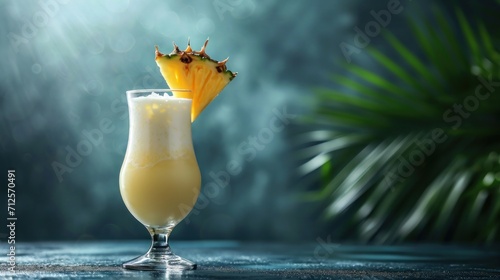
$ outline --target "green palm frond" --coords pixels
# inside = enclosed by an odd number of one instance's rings
[[[374,72],[355,65],[347,65],[345,74],[331,77],[338,89],[315,89],[320,104],[313,119],[322,128],[303,134],[299,142],[308,144],[299,151],[298,156],[303,162],[299,169],[305,176],[321,176],[320,188],[314,188],[304,195],[305,199],[322,203],[325,207],[322,215],[335,230],[336,237],[345,238],[357,237],[367,241],[390,242],[422,239],[482,242],[499,241],[500,201],[500,57],[498,46],[483,23],[472,25],[460,10],[456,10],[455,16],[447,16],[441,11],[436,10],[432,19],[426,22],[409,21],[409,25],[414,41],[413,45],[406,45],[390,32],[384,35],[390,47],[388,51],[373,49],[368,50],[372,58],[382,71]]]

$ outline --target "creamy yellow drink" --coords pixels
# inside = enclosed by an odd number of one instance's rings
[[[151,246],[147,253],[122,264],[123,268],[137,270],[157,270],[171,272],[196,269],[196,264],[176,255],[171,251],[168,241],[172,229],[192,210],[200,192],[201,176],[192,145],[191,124],[228,83],[234,79],[237,73],[227,69],[227,59],[220,61],[212,59],[206,52],[208,39],[199,51],[192,50],[188,41],[188,47],[182,52],[174,43],[174,50],[169,54],[162,54],[156,46],[155,60],[170,89],[140,89],[127,91],[127,103],[129,107],[130,124],[128,145],[120,175],[120,192],[127,207],[134,217],[147,227],[152,239]],[[164,94],[163,96],[151,92],[172,93],[173,97]]]
[[[195,156],[192,144],[191,131],[191,100],[152,93],[152,95],[129,98],[130,130],[127,150],[120,174],[120,191],[123,199],[128,209],[138,221],[149,227],[168,227],[173,226],[182,220],[194,205],[200,191],[201,179],[199,168]]]

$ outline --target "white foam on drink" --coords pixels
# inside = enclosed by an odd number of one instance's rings
[[[166,93],[162,95],[152,92],[151,95],[132,98],[129,102],[130,124],[129,144],[127,150],[127,154],[128,162],[138,167],[146,167],[151,166],[163,160],[168,160],[180,158],[190,155],[193,151],[191,133],[191,99],[177,98],[170,96]]]

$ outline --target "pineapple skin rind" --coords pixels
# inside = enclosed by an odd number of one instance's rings
[[[215,65],[213,67],[217,67],[219,62],[207,56],[201,56],[200,54],[194,53],[189,53],[187,54],[191,56],[191,58],[197,59],[203,61],[203,60],[207,60]],[[227,66],[226,69],[219,73],[223,73],[224,75],[228,75],[229,79],[229,81],[231,81],[236,77],[238,73],[237,72],[233,72],[228,69],[227,70]],[[161,59],[161,57],[168,59],[177,59],[181,57],[182,56],[176,53],[172,53],[170,54],[165,54],[158,58],[156,59]]]

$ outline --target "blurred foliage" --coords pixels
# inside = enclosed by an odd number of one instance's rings
[[[371,71],[354,64],[346,64],[346,74],[334,75],[332,79],[337,87],[317,89],[318,107],[314,117],[307,122],[316,129],[303,134],[299,140],[302,146],[299,155],[304,162],[298,170],[310,177],[320,173],[322,188],[316,188],[305,194],[306,199],[322,206],[323,216],[334,230],[332,234],[339,239],[357,239],[369,242],[395,242],[407,240],[423,241],[499,242],[500,198],[500,61],[497,26],[484,24],[481,20],[468,20],[459,8],[452,15],[436,7],[427,21],[409,19],[408,26],[411,30],[413,42],[404,43],[388,31],[384,35],[390,47],[386,50],[366,49],[378,70]]]

